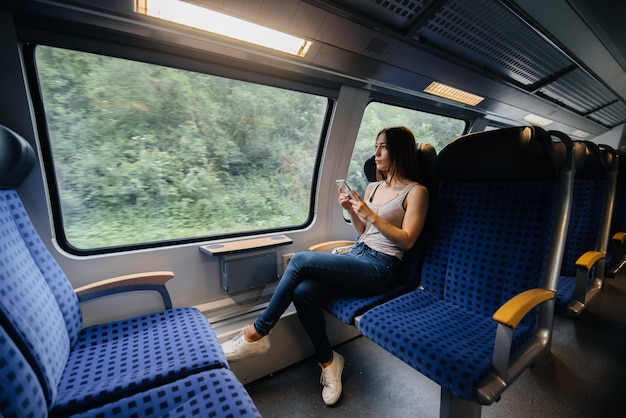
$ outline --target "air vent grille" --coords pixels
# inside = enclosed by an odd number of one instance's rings
[[[490,0],[454,0],[446,3],[420,31],[419,36],[440,48],[488,69],[493,72],[523,85],[530,85],[573,64],[564,55],[501,4]]]
[[[579,69],[564,76],[553,83],[541,89],[540,92],[551,99],[564,105],[582,114],[585,114],[617,99],[609,90],[597,81]]]
[[[364,49],[370,52],[375,54],[378,55],[382,54],[389,44],[389,43],[380,39],[376,38],[372,38],[367,44]]]
[[[591,113],[588,117],[610,128],[612,128],[626,122],[626,105],[622,102],[616,102],[595,112]]]
[[[426,3],[426,0],[338,0],[336,1],[369,17],[401,31],[405,30],[409,27]]]

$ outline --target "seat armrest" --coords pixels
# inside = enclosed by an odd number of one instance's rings
[[[152,271],[120,276],[92,283],[75,289],[79,302],[83,302],[104,296],[130,291],[145,290],[153,290],[160,293],[166,309],[171,309],[172,305],[170,297],[164,284],[174,277],[174,273],[170,271]]]
[[[586,269],[587,273],[599,260],[606,258],[606,253],[597,251],[588,251],[579,257],[575,264],[578,270],[582,269]]]
[[[492,318],[501,324],[515,329],[519,323],[530,310],[547,300],[555,298],[555,292],[547,289],[539,288],[534,288],[523,292],[510,299],[495,312]]]
[[[623,244],[626,239],[626,232],[618,232],[614,234],[612,238],[612,241],[617,242],[620,244]]]
[[[504,382],[508,382],[509,378],[508,374],[512,342],[515,329],[524,316],[534,308],[544,302],[555,298],[555,292],[551,290],[540,288],[535,288],[524,291],[510,299],[497,310],[492,317],[498,324],[494,346],[492,364],[495,374]]]
[[[594,267],[597,262],[606,258],[606,253],[597,251],[588,251],[579,257],[575,264],[576,266],[576,278],[573,303],[583,307],[587,301],[587,283],[591,269]]]
[[[330,241],[316,244],[308,248],[311,251],[316,251],[321,252],[328,251],[335,248],[345,246],[349,246],[354,244],[354,241],[344,240],[339,240],[335,241]]]

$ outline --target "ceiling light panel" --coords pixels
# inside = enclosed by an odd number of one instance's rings
[[[191,27],[234,39],[299,56],[304,58],[311,44],[310,41],[240,19],[180,0],[135,0],[135,12]]]
[[[464,91],[459,89],[454,88],[437,82],[432,82],[424,91],[424,92],[448,99],[473,106],[477,105],[484,100],[484,98]]]

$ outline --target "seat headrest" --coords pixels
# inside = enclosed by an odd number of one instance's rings
[[[420,166],[424,184],[429,190],[434,185],[436,177],[436,166],[437,154],[434,146],[429,143],[424,142],[420,142],[417,144],[418,148],[418,163]]]
[[[439,153],[436,164],[437,178],[441,180],[459,180],[463,181],[480,180],[532,180],[553,179],[557,178],[564,159],[555,158],[551,135],[542,128],[523,126],[473,133],[459,137],[450,143]]]
[[[435,163],[437,156],[435,148],[430,143],[422,142],[417,142],[417,160],[424,178],[424,182],[427,187],[434,180],[435,167]],[[376,176],[375,156],[371,155],[364,163],[364,172],[368,181],[373,182],[377,181]]]
[[[16,187],[20,185],[30,172],[35,163],[35,152],[26,140],[16,133],[0,124],[0,189],[7,189]]]
[[[376,175],[375,156],[373,155],[367,159],[365,160],[363,169],[367,179],[369,183],[373,182],[377,181]]]
[[[573,141],[574,149],[575,173],[575,179],[604,179],[606,176],[606,156],[603,156],[598,145],[590,141]]]

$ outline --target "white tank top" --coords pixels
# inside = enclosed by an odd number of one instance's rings
[[[408,185],[395,197],[383,205],[379,206],[371,202],[371,198],[383,181],[377,183],[370,197],[366,202],[371,209],[387,222],[396,227],[401,228],[403,220],[405,214],[404,201],[407,195],[413,187],[419,183],[412,183]],[[397,258],[402,259],[404,251],[389,240],[371,223],[367,221],[365,231],[360,237],[358,242],[362,242],[372,249]]]

